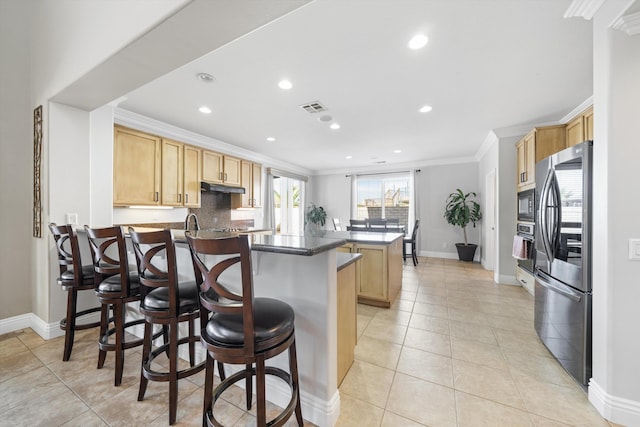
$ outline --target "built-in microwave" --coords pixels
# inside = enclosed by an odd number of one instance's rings
[[[520,191],[517,196],[518,198],[517,204],[518,212],[517,220],[520,221],[531,222],[535,222],[535,193],[534,189]]]

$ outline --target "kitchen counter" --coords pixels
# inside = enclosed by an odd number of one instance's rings
[[[293,255],[312,256],[339,247],[346,243],[345,239],[336,237],[332,238],[317,237],[308,235],[302,236],[274,235],[250,233],[251,245],[252,251],[268,252]],[[237,235],[239,232],[220,232],[212,230],[200,230],[191,232],[197,238],[223,238]],[[186,239],[184,230],[171,230],[177,243],[186,243]]]
[[[347,267],[361,258],[362,258],[362,254],[358,253],[337,252],[337,271],[340,271]]]
[[[404,237],[404,234],[400,233],[367,232],[365,231],[330,231],[326,230],[321,232],[320,237],[327,239],[343,239],[350,243],[384,244],[388,244],[392,243],[398,239]]]

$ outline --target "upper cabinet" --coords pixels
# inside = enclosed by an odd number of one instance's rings
[[[208,182],[218,184],[224,184],[234,186],[241,186],[241,160],[237,158],[210,151],[203,151],[202,172],[202,180]]]
[[[184,147],[184,184],[183,182],[184,194],[183,205],[186,207],[195,207],[199,208],[201,205],[201,192],[200,183],[202,180],[202,151],[198,148],[186,145]]]
[[[201,155],[201,150],[173,140],[163,138],[116,125],[114,129],[114,195],[113,202],[114,206],[129,206],[134,205],[153,206],[200,207]]]
[[[520,191],[535,187],[535,164],[539,161],[565,148],[565,125],[556,125],[554,126],[537,127],[533,129],[516,144],[517,154],[517,190]]]
[[[586,140],[593,140],[593,107],[591,106],[569,122],[566,124],[566,135],[567,147],[570,147]]]
[[[232,194],[232,208],[252,208],[261,206],[262,176],[262,168],[260,164],[250,162],[242,159],[240,168],[241,174],[241,185],[245,190],[245,194]]]
[[[114,127],[114,149],[113,172],[114,176],[113,195],[113,206],[144,205],[160,205],[161,175],[161,138],[119,126]]]

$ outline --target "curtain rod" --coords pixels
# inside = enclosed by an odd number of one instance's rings
[[[351,177],[352,175],[359,176],[363,176],[380,175],[397,174],[407,172],[411,172],[408,170],[406,171],[386,172],[376,173],[372,173],[352,174],[346,174],[345,177]],[[415,172],[421,172],[421,170],[419,169],[415,169]]]
[[[308,178],[309,177],[278,169],[270,167],[266,168],[266,173],[275,177],[285,177],[294,179],[305,182],[308,182]]]

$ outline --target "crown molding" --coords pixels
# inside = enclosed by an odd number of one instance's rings
[[[613,29],[620,30],[626,33],[627,35],[632,36],[640,34],[640,12],[637,12],[626,15],[624,15],[619,18],[615,20],[611,26]]]
[[[591,20],[595,14],[605,1],[606,0],[573,0],[564,15],[564,18],[581,17],[587,20]]]
[[[593,95],[592,95],[572,110],[559,120],[559,124],[565,124],[567,123],[585,110],[589,107],[593,105]]]

